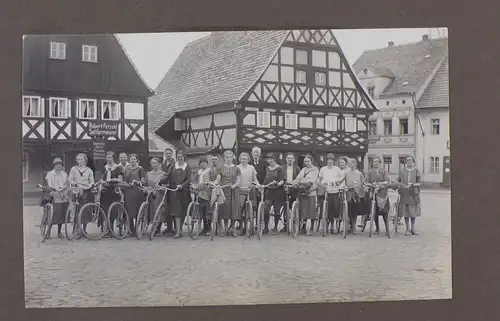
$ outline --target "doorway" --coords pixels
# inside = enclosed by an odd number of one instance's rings
[[[443,158],[443,174],[442,185],[445,187],[450,187],[451,185],[451,169],[450,156],[446,156],[444,157]]]

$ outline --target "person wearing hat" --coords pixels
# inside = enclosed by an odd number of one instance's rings
[[[267,153],[266,158],[268,165],[265,172],[265,176],[263,182],[263,186],[274,182],[275,184],[270,185],[266,190],[261,190],[265,193],[264,196],[265,204],[264,219],[265,225],[264,232],[266,235],[269,231],[269,222],[271,206],[274,206],[274,219],[275,223],[272,231],[275,235],[278,231],[278,224],[280,219],[281,209],[284,204],[284,200],[285,194],[283,186],[284,184],[285,176],[283,168],[277,163],[277,156],[273,153]]]
[[[328,203],[327,209],[327,213],[323,213],[323,215],[327,215],[328,219],[327,228],[330,223],[332,224],[331,232],[332,234],[338,231],[340,227],[340,199],[338,186],[345,181],[345,172],[338,167],[334,165],[335,157],[331,152],[327,156],[327,165],[321,168],[319,175],[319,183],[325,187],[325,197]],[[337,226],[334,226],[333,222],[337,222]]]
[[[53,170],[47,173],[46,178],[47,187],[48,186],[54,189],[53,202],[53,216],[52,225],[57,224],[58,228],[58,238],[63,238],[62,229],[62,224],[65,223],[65,215],[69,205],[68,200],[67,190],[68,184],[68,177],[67,173],[63,171],[64,163],[60,157],[56,157],[53,161]]]

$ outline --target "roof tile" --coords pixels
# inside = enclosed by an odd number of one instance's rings
[[[449,72],[448,59],[445,59],[439,68],[429,85],[420,99],[417,106],[419,108],[445,107],[449,107]]]

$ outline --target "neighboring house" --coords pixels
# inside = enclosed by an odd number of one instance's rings
[[[185,48],[159,85],[154,96],[149,99],[150,129],[186,153],[219,153],[225,150],[232,150],[237,153],[248,152],[255,146],[260,146],[264,152],[276,152],[281,161],[289,151],[296,153],[301,164],[305,154],[311,154],[320,162],[324,160],[327,153],[332,152],[339,156],[345,155],[362,160],[368,150],[367,120],[376,109],[374,103],[356,78],[331,30],[295,30],[290,31],[257,31],[215,32],[206,37],[191,43]]]
[[[383,160],[384,166],[389,172],[392,179],[396,178],[407,155],[414,156],[426,182],[435,182],[438,177],[430,178],[428,164],[437,162],[435,157],[440,157],[439,162],[443,161],[440,151],[436,156],[427,153],[425,157],[417,151],[426,150],[433,144],[429,138],[422,140],[421,128],[430,128],[430,120],[417,116],[420,114],[419,107],[434,78],[438,77],[438,71],[447,62],[448,52],[448,38],[430,39],[425,34],[420,42],[400,45],[390,42],[388,47],[375,50],[365,51],[353,66],[360,81],[375,101],[379,110],[369,118],[369,147],[364,166],[366,171],[369,167],[369,163],[373,157],[378,156]],[[439,119],[448,123],[448,105],[444,108],[439,109],[447,116]],[[420,143],[429,145],[418,149]],[[425,104],[432,105],[431,98]]]
[[[65,161],[66,171],[76,163],[75,155],[81,152],[88,154],[97,168],[97,179],[104,164],[103,156],[106,151],[111,150],[117,153],[124,151],[137,153],[143,162],[147,162],[148,152],[147,144],[148,140],[147,105],[148,98],[153,94],[152,90],[146,85],[123,49],[117,37],[111,34],[104,35],[47,35],[25,36],[23,40],[23,97],[22,102],[23,174],[24,189],[26,193],[34,192],[37,184],[43,183],[46,172],[51,169],[53,156],[61,156]]]
[[[149,132],[149,159],[156,157],[160,159],[160,160],[164,160],[165,158],[165,150],[168,148],[172,149],[173,153],[175,154],[177,150],[177,148],[156,134],[151,132]],[[142,166],[145,168],[149,168],[150,164],[149,163]]]

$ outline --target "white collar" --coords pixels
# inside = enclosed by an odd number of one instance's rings
[[[107,164],[106,166],[105,164],[105,169],[109,171],[111,171],[115,169],[115,168],[119,166],[116,164],[112,164],[111,166]]]
[[[178,164],[178,163],[177,161],[175,164],[175,169],[181,169],[185,170],[187,168],[187,164],[186,161],[182,167]]]

